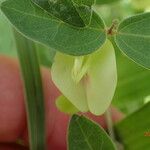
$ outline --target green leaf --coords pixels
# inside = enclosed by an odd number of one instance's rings
[[[61,96],[57,98],[56,103],[57,108],[62,112],[69,114],[73,114],[78,112],[79,110],[68,100],[65,96],[61,95]]]
[[[3,2],[1,6],[1,8],[4,13],[13,25],[22,33],[28,37],[33,39],[61,52],[66,53],[72,55],[83,55],[91,53],[96,50],[103,45],[106,39],[106,35],[105,28],[103,21],[96,13],[92,11],[92,16],[89,25],[84,27],[73,26],[65,22],[61,19],[57,17],[36,5],[37,4],[33,3],[29,0],[8,0],[4,2]],[[83,19],[83,15],[82,13],[82,17]]]
[[[23,80],[26,102],[26,107],[28,120],[28,124],[30,143],[30,149],[33,150],[44,150],[46,149],[46,145],[45,126],[45,118],[44,99],[43,89],[42,85],[41,76],[39,64],[37,54],[35,50],[35,46],[33,42],[20,35],[19,33],[15,32],[14,31],[15,35],[18,54],[18,55],[20,62]]]
[[[32,0],[32,1],[45,10],[49,13],[53,15],[61,20],[74,26],[84,27],[82,26],[84,26],[84,22],[83,21],[76,10],[76,7],[74,6],[72,1],[70,0],[60,0],[54,1],[46,0],[42,1],[44,0]]]
[[[95,0],[73,0],[73,2],[80,6],[83,6],[81,5],[86,6],[90,6],[90,7],[95,4]]]
[[[111,140],[107,134],[100,126],[86,118],[82,116],[74,115],[73,116],[70,122],[68,134],[68,150],[114,150],[116,149],[114,145]]]
[[[115,55],[113,47],[109,40],[107,41],[102,48],[101,48],[96,52],[86,56],[82,57],[77,57],[66,55],[59,53],[56,54],[52,67],[51,71],[52,75],[52,79],[56,85],[67,99],[70,100],[73,105],[79,109],[79,110],[84,112],[89,110],[93,113],[97,115],[104,113],[110,104],[113,97],[116,86],[117,80],[117,75],[116,66]]]
[[[88,25],[91,20],[92,14],[93,10],[92,12],[91,6],[96,2],[93,0],[86,0],[82,1],[78,0],[60,0],[54,1],[44,0],[32,0],[33,2],[39,6],[44,9],[49,13],[54,15],[56,17],[64,21],[65,22],[70,24],[74,26],[85,27],[83,26]]]
[[[16,53],[16,49],[15,42],[12,32],[9,22],[7,21],[5,16],[3,15],[1,11],[0,12],[0,54],[11,55],[11,56],[15,56],[17,55]]]
[[[56,53],[56,51],[49,48],[45,46],[38,43],[36,43],[36,49],[39,56],[39,58],[40,64],[45,66],[46,67],[50,68],[52,65],[54,58],[54,57]]]
[[[96,4],[101,4],[99,5],[104,4],[109,4],[120,1],[121,0],[96,0]]]
[[[125,150],[149,150],[150,140],[150,138],[147,133],[150,133],[150,120],[148,117],[150,113],[150,103],[149,103],[134,113],[127,117],[119,123],[116,126],[116,128],[117,134],[122,143],[124,144]]]
[[[145,67],[150,69],[150,13],[143,13],[145,14],[140,14],[126,19],[120,24],[117,32],[118,32],[115,38],[117,45],[126,55],[132,59],[137,63]]]
[[[144,105],[144,101],[150,96],[150,75],[150,71],[138,65],[132,61],[122,54],[120,50],[116,47],[115,46],[116,58],[117,66],[118,82],[115,94],[113,100],[113,105],[114,105],[122,111],[127,114],[131,113],[137,110],[143,106]]]

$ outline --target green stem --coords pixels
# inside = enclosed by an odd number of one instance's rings
[[[117,141],[115,139],[115,135],[113,127],[113,124],[111,112],[111,108],[109,107],[105,113],[105,117],[107,126],[108,132],[110,136],[113,141]]]
[[[28,121],[28,127],[30,142],[30,150],[45,150],[46,145],[45,141],[45,123],[44,98],[42,84],[40,70],[38,59],[35,46],[33,42],[27,39],[21,35],[16,31],[14,31],[14,33],[16,41],[17,50],[21,68],[23,81],[24,83],[24,89],[26,102],[26,106]]]
[[[123,145],[116,140],[116,136],[114,130],[112,117],[111,112],[111,108],[109,107],[105,113],[105,118],[107,126],[108,132],[113,142],[115,143],[118,150],[124,150],[124,149]]]

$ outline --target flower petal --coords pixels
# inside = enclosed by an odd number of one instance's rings
[[[84,87],[81,81],[77,83],[73,80],[72,75],[72,71],[74,64],[75,57],[74,56],[70,56],[65,54],[62,54],[58,52],[55,57],[54,63],[53,63],[51,72],[52,76],[52,79],[55,84],[58,88],[63,94],[67,99],[71,101],[71,103],[81,111],[84,112],[88,111],[88,108],[86,95]]]
[[[89,109],[93,114],[98,115],[103,114],[109,106],[111,102],[116,88],[117,80],[117,75],[116,64],[115,53],[112,45],[110,41],[107,41],[100,50],[92,54],[91,59],[91,67],[89,67],[88,73],[86,79],[86,88],[87,98]]]

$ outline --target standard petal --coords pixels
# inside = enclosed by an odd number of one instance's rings
[[[100,48],[98,52],[93,53],[90,59],[91,59],[91,65],[89,68],[88,73],[84,80],[87,80],[85,81],[86,85],[86,90],[87,96],[88,106],[90,110],[93,114],[98,115],[103,114],[109,106],[112,100],[115,90],[117,82],[117,77],[116,62],[114,49],[110,41],[107,41],[102,48]]]

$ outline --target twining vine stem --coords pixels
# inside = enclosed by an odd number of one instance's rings
[[[107,126],[108,132],[113,142],[115,143],[118,150],[124,150],[124,149],[123,145],[119,143],[116,139],[115,133],[114,130],[112,116],[111,111],[111,107],[109,107],[105,113],[105,118]]]
[[[105,113],[105,117],[107,126],[108,132],[112,140],[115,141],[116,138],[115,137],[114,129],[113,128],[113,124],[111,112],[111,108],[109,107]]]

